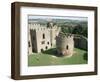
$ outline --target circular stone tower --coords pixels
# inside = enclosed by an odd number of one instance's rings
[[[56,37],[56,41],[57,53],[61,55],[71,57],[73,55],[74,47],[74,39],[73,41],[74,36],[71,34],[69,34],[65,33],[67,34],[63,33],[58,33],[60,34]]]

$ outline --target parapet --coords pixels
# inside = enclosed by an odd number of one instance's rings
[[[73,39],[74,38],[73,34],[65,33],[60,32],[58,36],[57,35],[58,40],[59,38],[62,39]]]

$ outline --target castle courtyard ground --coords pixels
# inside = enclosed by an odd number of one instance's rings
[[[73,56],[69,57],[58,55],[57,54],[55,48],[51,48],[53,49],[50,49],[42,53],[35,53],[28,55],[28,66],[41,66],[56,65],[68,65],[83,64],[87,64],[88,63],[87,60],[87,51],[76,48],[74,48],[74,52]]]

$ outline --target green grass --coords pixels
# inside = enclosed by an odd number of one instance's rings
[[[55,54],[55,49],[50,49],[42,53],[35,53],[28,55],[28,66],[38,66],[53,65],[64,65],[79,64],[87,64],[87,59],[86,55],[87,57],[86,51],[79,49],[75,48],[74,51],[75,52],[72,57],[69,57],[69,58],[65,56],[57,56],[56,52]]]

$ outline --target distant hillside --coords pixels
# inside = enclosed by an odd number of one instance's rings
[[[42,24],[48,24],[46,23],[51,22],[55,23],[60,26],[60,25],[64,24],[62,25],[75,25],[81,23],[83,24],[84,22],[84,24],[88,21],[82,21],[76,20],[64,19],[52,19],[52,21],[49,21],[45,19],[29,19],[29,22],[34,22],[35,21],[36,22],[37,20],[37,23]]]

